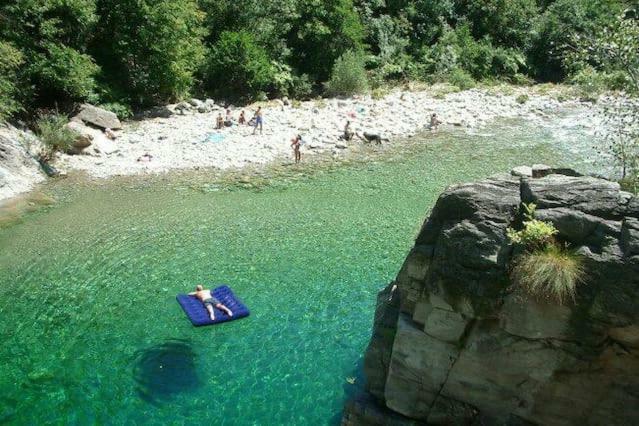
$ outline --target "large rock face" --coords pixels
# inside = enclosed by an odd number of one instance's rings
[[[617,183],[572,175],[551,174],[542,178],[500,176],[476,183],[454,186],[441,195],[396,279],[379,295],[373,334],[365,356],[368,396],[349,402],[342,424],[469,424],[618,425],[639,424],[639,199],[619,190]],[[513,250],[506,235],[506,228],[514,223],[520,202],[537,204],[537,218],[550,221],[560,230],[558,237],[582,254],[588,278],[579,285],[576,302],[564,306],[534,301],[511,286],[508,275]]]
[[[0,201],[31,189],[35,184],[44,180],[45,176],[42,172],[39,164],[35,159],[33,154],[39,149],[40,143],[31,133],[21,131],[8,125],[0,124]]]

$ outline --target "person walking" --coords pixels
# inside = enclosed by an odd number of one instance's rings
[[[261,134],[262,134],[263,126],[263,114],[261,108],[262,107],[258,107],[254,117],[255,121],[253,134],[254,136],[259,125],[260,133]]]

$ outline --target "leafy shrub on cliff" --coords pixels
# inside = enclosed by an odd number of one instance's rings
[[[577,284],[583,280],[585,272],[581,257],[573,252],[555,244],[551,244],[544,249],[526,253],[518,258],[511,272],[511,277],[514,285],[536,299],[549,301],[562,304],[575,300]]]
[[[543,249],[554,243],[554,237],[558,232],[552,223],[541,221],[534,218],[536,206],[532,204],[522,204],[525,219],[521,230],[516,230],[509,227],[507,230],[507,235],[511,242],[522,245],[529,250],[538,250]]]
[[[36,123],[36,132],[43,144],[43,148],[39,154],[38,158],[41,163],[45,164],[52,160],[54,153],[57,151],[65,152],[71,150],[74,142],[77,136],[76,132],[65,126],[68,120],[66,116],[55,113],[40,116]]]
[[[559,245],[555,239],[558,231],[552,223],[541,221],[534,217],[536,206],[532,204],[522,204],[524,218],[522,230],[507,228],[507,235],[512,243],[522,245],[525,251],[515,259],[510,275],[514,286],[518,289],[538,300],[547,300],[562,304],[570,300],[574,301],[576,292],[576,286],[584,278],[584,270],[582,258],[566,248]]]

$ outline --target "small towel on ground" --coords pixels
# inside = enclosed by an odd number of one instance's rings
[[[208,133],[204,141],[204,142],[208,142],[217,143],[224,141],[225,135],[218,133]]]
[[[179,303],[194,326],[210,325],[239,319],[248,316],[250,313],[248,309],[234,294],[228,286],[223,285],[216,288],[211,291],[212,295],[224,305],[230,309],[234,316],[230,317],[215,307],[215,321],[211,321],[209,314],[203,303],[199,299],[194,296],[190,296],[186,294],[178,294],[176,298]]]

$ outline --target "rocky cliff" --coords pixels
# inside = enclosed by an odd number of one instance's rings
[[[343,425],[384,424],[622,425],[639,424],[639,199],[621,191],[616,183],[566,172],[538,178],[502,176],[450,188],[440,196],[395,281],[378,295],[373,335],[364,357],[368,393],[348,403],[343,419]],[[559,231],[558,239],[569,244],[583,256],[587,277],[577,288],[576,302],[563,305],[549,302],[541,303],[516,291],[508,278],[514,251],[505,232],[516,220],[520,202],[537,204],[536,218],[552,222]]]
[[[38,162],[35,159],[35,151],[40,148],[40,143],[32,133],[19,130],[9,125],[0,123],[0,202],[4,199],[12,197],[20,193],[28,191],[37,183],[43,181],[45,177]]]

